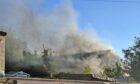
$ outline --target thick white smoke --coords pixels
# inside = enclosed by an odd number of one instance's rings
[[[82,73],[83,66],[84,66],[89,63],[93,70],[94,71],[98,73],[100,72],[102,67],[98,67],[106,63],[107,64],[111,64],[115,63],[117,59],[116,55],[112,49],[107,45],[94,36],[93,37],[89,36],[88,35],[88,34],[79,30],[80,29],[78,25],[78,14],[74,9],[71,4],[67,4],[61,3],[56,5],[50,10],[47,9],[43,11],[40,11],[42,7],[42,2],[34,2],[26,0],[0,0],[0,25],[3,26],[3,30],[7,31],[8,32],[7,43],[7,51],[8,55],[7,57],[9,62],[17,62],[17,67],[22,66],[26,66],[22,64],[20,64],[20,61],[26,61],[26,65],[33,65],[43,64],[41,61],[41,54],[38,55],[40,56],[32,56],[27,58],[26,60],[23,56],[23,50],[27,50],[28,49],[33,52],[33,50],[37,50],[40,54],[42,51],[43,45],[47,48],[51,48],[54,52],[54,57],[50,58],[53,59],[51,62],[53,68],[56,69],[61,72],[63,71],[68,72],[74,72],[76,68],[78,72]],[[83,61],[76,59],[72,57],[73,54],[91,52],[98,52],[103,50],[107,50],[109,49],[110,51],[106,53],[103,53],[103,57],[102,59],[98,59],[98,54],[91,55],[90,59],[86,59]],[[69,56],[67,59],[65,58]],[[71,68],[74,67],[73,69]]]

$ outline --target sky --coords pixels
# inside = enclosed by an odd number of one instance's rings
[[[96,33],[98,38],[102,41],[112,46],[119,56],[123,58],[122,48],[123,49],[127,49],[128,47],[133,45],[134,39],[135,36],[139,36],[140,26],[140,10],[139,12],[140,6],[140,1],[138,0],[99,0],[41,0],[41,6],[38,6],[42,8],[40,8],[31,2],[36,0],[28,0],[28,5],[29,5],[35,9],[35,14],[36,14],[40,13],[45,15],[46,14],[50,12],[55,7],[59,4],[63,3],[67,5],[71,5],[75,13],[76,11],[77,16],[76,20],[80,31],[85,31],[87,27],[89,27],[93,29]],[[10,17],[10,21],[9,18],[5,21],[6,23],[6,25],[8,20],[12,25],[14,21],[13,19],[16,17]],[[5,12],[5,10],[3,10],[0,14],[6,14],[2,12]],[[4,21],[0,19],[0,23],[3,23]],[[38,3],[40,3],[40,1],[38,0],[35,1]],[[4,16],[2,15],[1,15],[0,18],[6,18],[1,16]],[[4,4],[0,4],[3,5],[0,9],[4,6]],[[9,15],[9,13],[5,13],[8,15]],[[12,19],[12,22],[10,22],[11,20]],[[43,5],[42,2],[42,1],[43,1]],[[7,8],[9,7],[4,7]]]
[[[110,44],[113,47],[120,57],[123,57],[122,49],[125,49],[133,45],[134,39],[135,36],[139,36],[140,26],[140,10],[139,12],[140,6],[140,2],[137,0],[124,0],[124,2],[119,1],[115,0],[113,3],[113,0],[74,0],[69,0],[69,1],[72,5],[74,9],[78,14],[78,25],[81,31],[85,29],[87,26],[91,26],[96,32],[99,38],[103,41]],[[46,8],[50,9],[54,7],[55,5],[64,1],[65,0],[47,0],[45,1],[44,2],[44,9]]]

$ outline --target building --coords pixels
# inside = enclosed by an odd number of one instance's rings
[[[5,74],[5,36],[8,34],[6,32],[0,31],[0,76],[4,76]]]

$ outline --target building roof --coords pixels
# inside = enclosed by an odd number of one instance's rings
[[[0,36],[6,36],[8,34],[6,32],[0,31]]]

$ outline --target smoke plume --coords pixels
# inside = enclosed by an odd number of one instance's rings
[[[105,65],[112,65],[118,60],[116,54],[113,49],[106,44],[102,42],[95,36],[89,36],[86,32],[80,31],[80,29],[78,25],[78,15],[77,11],[73,8],[72,4],[66,3],[60,3],[56,5],[51,9],[46,8],[45,10],[43,7],[43,3],[40,1],[18,0],[0,0],[0,20],[1,30],[6,31],[8,34],[6,42],[6,65],[13,69],[11,70],[19,70],[25,68],[29,68],[33,66],[43,66],[44,62],[42,58],[43,54],[43,44],[46,49],[50,48],[52,51],[52,55],[50,56],[49,57],[51,69],[56,72],[80,73],[82,73],[85,66],[90,65],[93,71],[92,73],[99,73],[102,71],[102,67]],[[11,64],[15,64],[14,66]]]

